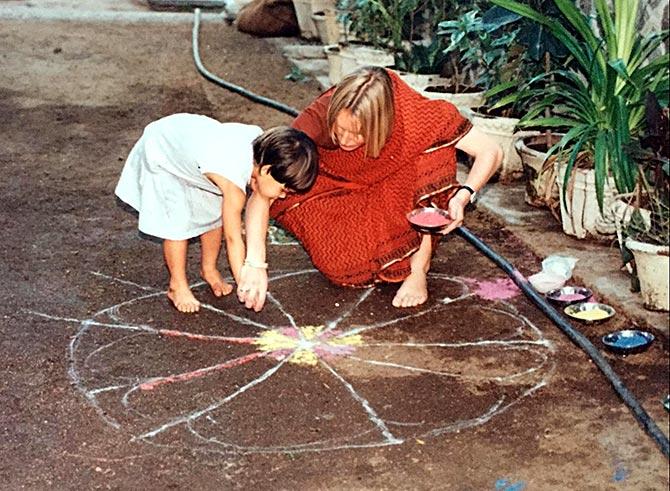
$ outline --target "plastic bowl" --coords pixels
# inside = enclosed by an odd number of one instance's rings
[[[582,322],[589,323],[602,322],[614,316],[616,312],[611,306],[601,303],[580,302],[569,305],[564,308],[564,313],[569,316]]]
[[[624,355],[643,352],[649,347],[655,338],[650,332],[632,329],[621,330],[610,333],[602,337],[602,342],[610,351]]]
[[[549,301],[553,303],[564,307],[576,303],[588,301],[592,296],[592,292],[589,288],[581,287],[566,286],[564,287],[552,290],[546,293],[546,296]]]
[[[408,221],[417,229],[423,232],[433,233],[439,231],[452,222],[452,220],[449,215],[448,211],[439,208],[429,207],[421,207],[413,210],[406,215]]]

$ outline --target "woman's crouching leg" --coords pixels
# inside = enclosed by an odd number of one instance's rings
[[[427,274],[430,268],[430,264],[433,249],[431,235],[423,235],[420,247],[410,258],[411,271],[398,290],[392,302],[393,306],[400,308],[414,307],[422,304],[426,302],[428,298],[427,279]]]

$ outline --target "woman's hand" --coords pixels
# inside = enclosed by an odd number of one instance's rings
[[[446,235],[463,224],[464,218],[464,212],[465,208],[470,201],[470,192],[466,189],[461,189],[456,192],[449,202],[448,207],[449,216],[453,220],[444,229],[440,230],[440,234]]]
[[[246,308],[259,312],[263,308],[266,298],[268,282],[267,275],[267,270],[263,268],[259,268],[244,264],[241,269],[240,280],[237,290],[237,295],[240,302],[244,303]]]

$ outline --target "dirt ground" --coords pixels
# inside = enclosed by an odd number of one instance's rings
[[[148,122],[174,112],[199,112],[219,119],[271,126],[290,122],[289,117],[210,84],[196,72],[191,56],[191,25],[189,21],[71,20],[2,17],[3,8],[30,6],[29,2],[0,2],[0,112],[1,216],[0,352],[4,372],[0,381],[0,481],[3,489],[412,489],[504,490],[541,489],[668,489],[668,462],[590,360],[528,301],[508,286],[503,273],[457,236],[442,242],[430,278],[431,300],[424,306],[402,312],[391,307],[392,286],[363,290],[333,287],[313,269],[305,252],[296,244],[274,244],[269,249],[272,300],[260,314],[248,313],[230,296],[219,300],[199,285],[194,291],[207,305],[199,315],[182,315],[170,307],[163,293],[167,278],[158,244],[138,237],[135,217],[116,203],[113,191],[127,153]],[[299,109],[319,93],[317,84],[286,81],[290,68],[273,46],[211,19],[203,23],[200,42],[203,61],[213,74]],[[661,335],[647,352],[625,358],[606,355],[610,363],[667,435],[668,415],[660,403],[668,391],[668,340]],[[491,218],[473,211],[466,224],[526,274],[537,270],[538,260]],[[616,318],[604,324],[578,326],[597,346],[603,333],[626,326],[626,319]],[[190,247],[190,276],[196,282],[199,248]],[[128,2],[128,11],[146,11],[139,2]],[[499,298],[490,298],[492,284]]]

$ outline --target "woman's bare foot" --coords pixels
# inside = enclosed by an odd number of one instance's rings
[[[170,285],[167,294],[168,297],[172,302],[177,310],[183,313],[191,313],[198,312],[200,307],[200,303],[194,296],[188,286],[174,286]]]
[[[217,297],[219,297],[230,294],[233,290],[233,286],[225,281],[217,269],[209,271],[205,272],[204,269],[201,273],[202,278],[208,283],[213,293]]]
[[[426,274],[422,271],[412,271],[408,277],[403,282],[401,286],[398,290],[392,302],[392,306],[399,308],[415,307],[426,302],[428,298],[427,281]]]

